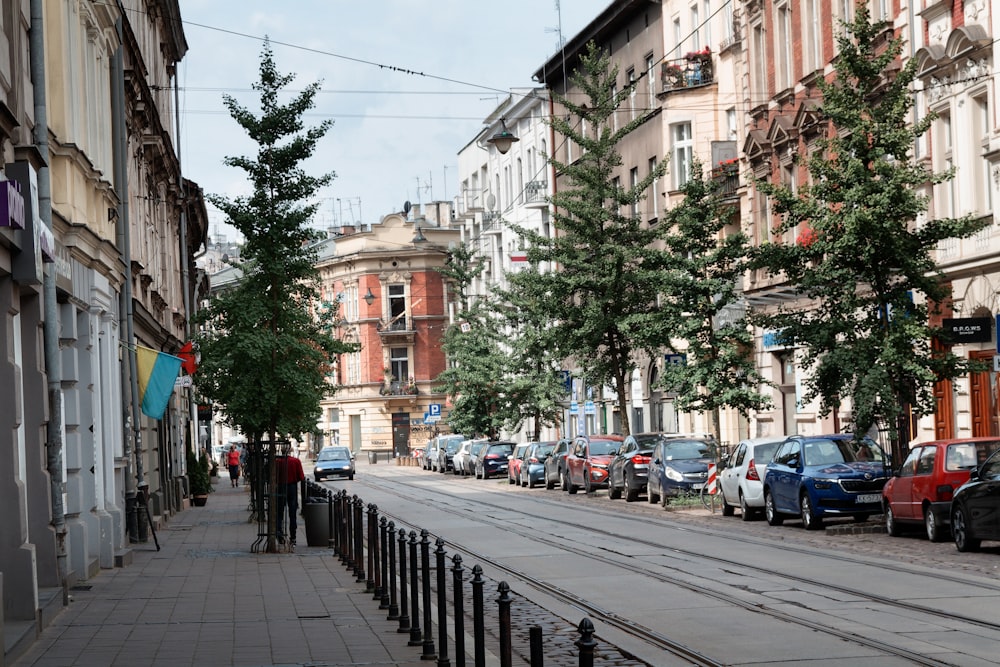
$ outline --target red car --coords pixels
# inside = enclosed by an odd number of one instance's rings
[[[520,479],[521,469],[524,459],[525,454],[530,446],[530,442],[526,444],[519,444],[514,448],[513,452],[508,458],[508,484],[520,484]]]
[[[580,435],[575,438],[566,459],[566,474],[568,479],[566,489],[571,494],[575,494],[581,486],[588,494],[598,488],[608,488],[608,469],[611,461],[622,445],[623,437],[614,435],[594,435],[588,436]]]
[[[883,503],[886,528],[889,535],[898,536],[905,525],[923,525],[928,539],[934,542],[942,540],[949,528],[951,502],[954,491],[969,479],[971,471],[1000,447],[1000,439],[992,436],[966,439],[946,439],[913,445],[903,463],[883,489]]]

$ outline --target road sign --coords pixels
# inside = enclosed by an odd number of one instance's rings
[[[579,414],[579,407],[578,402],[574,400],[570,402],[570,414],[573,415]]]
[[[594,401],[590,400],[586,400],[584,410],[586,415],[596,415],[596,410],[595,406]]]
[[[442,404],[436,403],[429,404],[428,415],[440,417],[442,412]]]
[[[441,418],[440,415],[432,415],[428,413],[424,413],[424,424],[433,424],[439,422]]]
[[[665,354],[664,359],[665,363],[671,365],[686,365],[686,354]]]

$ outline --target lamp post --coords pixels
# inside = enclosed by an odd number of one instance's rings
[[[376,298],[369,286],[366,293],[363,298],[367,305],[371,306],[375,299]]]

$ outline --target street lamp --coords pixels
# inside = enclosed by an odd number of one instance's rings
[[[486,142],[491,144],[498,150],[500,154],[506,154],[510,149],[513,143],[519,141],[519,138],[509,131],[505,123],[505,119],[501,117],[501,129]]]
[[[367,290],[367,292],[363,298],[364,301],[370,306],[373,302],[375,300],[375,296],[372,292],[370,286]]]

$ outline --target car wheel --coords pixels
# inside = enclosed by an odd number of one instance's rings
[[[353,473],[348,475],[348,479],[349,481],[353,481],[354,477],[354,474]]]
[[[529,473],[526,485],[528,489],[534,489],[536,485],[536,483]]]
[[[662,508],[665,509],[669,506],[669,496],[666,494],[659,494],[659,502]]]
[[[622,496],[622,488],[611,485],[609,480],[609,484],[608,495],[609,499],[620,499]]]
[[[769,493],[765,491],[765,514],[767,522],[770,526],[779,526],[783,524],[784,519],[777,511],[774,505],[773,496]]]
[[[753,520],[755,514],[755,510],[748,506],[744,494],[740,490],[739,497],[739,501],[741,512],[741,517],[744,522]]]
[[[822,520],[814,514],[810,498],[808,493],[802,493],[800,500],[800,513],[804,528],[811,531],[820,529],[822,526]]]
[[[721,489],[718,489],[717,492],[721,497],[722,503],[722,515],[727,517],[734,516],[735,512],[735,506],[729,504],[725,497],[724,493],[722,493]]]
[[[933,542],[942,542],[944,531],[943,527],[939,525],[933,512],[927,507],[924,514],[924,522],[925,530],[928,541]]]
[[[954,507],[952,514],[951,528],[954,541],[958,551],[963,552],[977,551],[980,547],[981,541],[973,536],[969,522],[969,518],[965,509],[960,505]]]
[[[565,472],[560,473],[560,482],[561,490],[568,491],[569,488],[567,476]]]
[[[568,475],[564,475],[564,484],[566,489],[568,493],[572,495],[577,493],[579,487],[573,483],[568,479]]]
[[[901,527],[898,523],[895,518],[894,512],[890,504],[886,503],[885,505],[884,514],[885,525],[887,534],[893,537],[897,537],[901,535],[902,532]]]
[[[626,502],[634,502],[638,500],[639,492],[638,490],[631,486],[626,486],[625,491],[625,498]]]
[[[550,490],[554,489],[555,485],[555,482],[549,479],[547,474],[546,473],[545,484],[545,488],[546,490]]]
[[[650,486],[649,484],[647,492],[647,499],[650,504],[654,504],[660,501],[660,494],[653,492],[651,484]]]
[[[590,471],[584,470],[584,482],[583,487],[586,494],[592,494],[594,491],[591,480]]]

